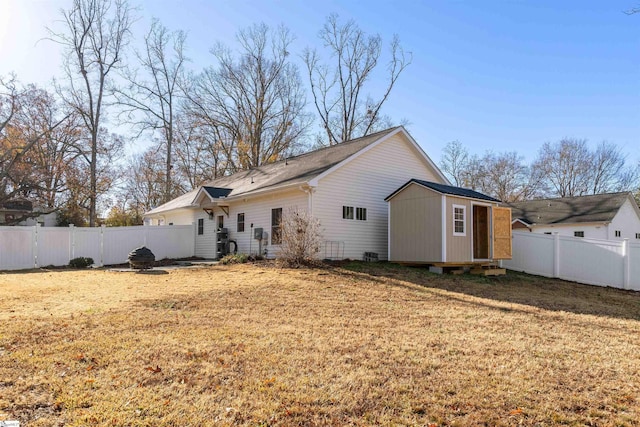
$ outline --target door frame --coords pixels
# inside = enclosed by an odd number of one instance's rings
[[[493,204],[476,201],[472,201],[471,204],[470,227],[471,235],[470,259],[474,262],[479,261],[489,261],[492,259],[493,249],[493,235],[492,212]],[[474,207],[477,206],[485,207],[487,212],[487,227],[488,251],[488,258],[475,258],[475,253],[474,249],[476,243],[475,238],[475,222]]]

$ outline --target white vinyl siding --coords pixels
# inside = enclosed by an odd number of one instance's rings
[[[422,156],[404,136],[397,134],[364,153],[360,154],[357,158],[319,180],[318,186],[313,196],[313,215],[320,220],[325,241],[344,242],[344,258],[362,259],[364,252],[376,252],[381,260],[387,260],[388,218],[388,207],[384,199],[412,178],[438,182],[443,182]],[[341,206],[366,207],[366,220],[343,221]]]
[[[217,256],[215,240],[216,242],[216,231],[215,220],[210,218],[208,214],[202,210],[195,211],[196,218],[195,220],[196,224],[201,218],[203,221],[203,235],[198,235],[196,230],[195,256],[201,257],[207,259],[215,259]]]
[[[262,242],[262,248],[267,250],[267,257],[272,258],[277,256],[280,245],[271,245],[271,219],[272,209],[283,208],[283,215],[287,214],[288,210],[295,207],[301,211],[306,211],[308,206],[308,195],[298,189],[289,191],[250,199],[246,201],[236,201],[230,204],[228,218],[225,213],[225,225],[229,232],[229,239],[237,241],[238,253],[257,254],[259,249],[259,241],[253,238],[255,228],[262,228],[267,234],[267,240]],[[238,213],[244,213],[245,232],[237,232],[237,223]],[[216,213],[221,212],[220,208],[217,208]]]

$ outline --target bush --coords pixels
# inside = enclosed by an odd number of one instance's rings
[[[69,261],[69,266],[73,268],[78,268],[80,269],[89,267],[94,264],[94,260],[92,258],[88,257],[78,257],[73,259]]]
[[[232,264],[245,263],[249,260],[249,258],[247,254],[241,253],[237,253],[235,254],[229,254],[220,259],[220,263],[224,265]]]
[[[320,251],[322,239],[319,221],[307,212],[293,208],[288,210],[282,219],[281,228],[282,243],[278,259],[281,265],[288,267],[313,266],[319,263],[316,258]]]

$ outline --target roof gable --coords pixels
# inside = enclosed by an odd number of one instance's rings
[[[412,184],[416,184],[434,191],[441,194],[467,198],[471,199],[482,200],[496,203],[500,203],[500,201],[487,195],[465,188],[459,187],[416,179],[412,179],[384,199],[385,201],[389,200],[408,186]]]
[[[604,223],[611,222],[622,206],[631,195],[626,192],[592,195],[563,198],[541,199],[510,203],[509,205],[512,209],[512,217],[520,219],[528,224],[537,225],[565,224],[576,223]],[[637,205],[635,207],[636,213],[638,213]]]

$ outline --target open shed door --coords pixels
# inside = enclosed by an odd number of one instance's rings
[[[511,215],[511,208],[496,207],[492,207],[493,240],[493,259],[511,259],[512,257]]]

